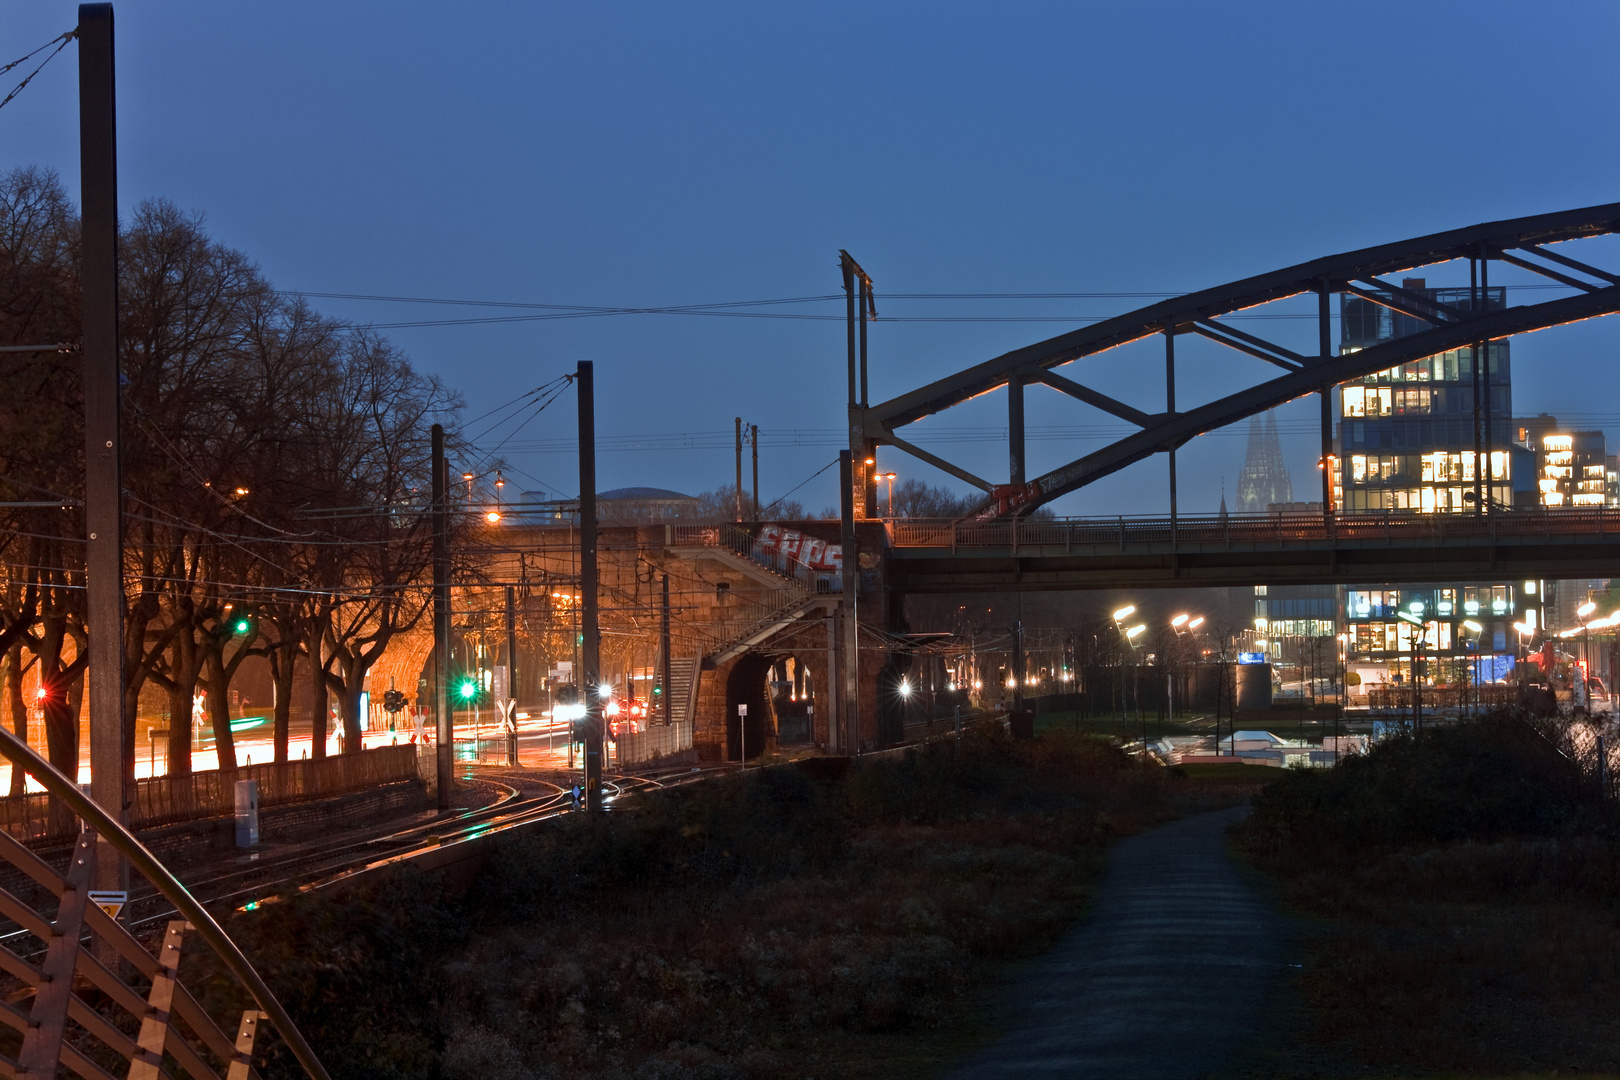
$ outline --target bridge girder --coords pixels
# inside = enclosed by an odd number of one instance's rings
[[[877,405],[851,408],[852,420],[866,441],[893,445],[990,491],[990,498],[974,516],[984,519],[1015,517],[1154,454],[1173,450],[1192,438],[1342,382],[1453,349],[1620,311],[1620,276],[1546,249],[1545,245],[1620,232],[1620,202],[1598,206],[1486,223],[1335,255],[1170,299],[1013,351]],[[1025,483],[995,486],[899,437],[896,429],[1014,382],[1043,383],[1136,425],[1141,430]],[[1173,406],[1173,359],[1167,366],[1167,410],[1146,414],[1050,369],[1148,337],[1192,332],[1281,367],[1285,374],[1196,408],[1177,412]],[[1383,276],[1463,258],[1504,261],[1581,290],[1577,296],[1477,313],[1462,311],[1383,280]],[[1328,294],[1349,291],[1434,325],[1430,329],[1341,356],[1332,356],[1326,324]],[[1321,354],[1307,357],[1217,321],[1220,316],[1314,291],[1322,297]]]

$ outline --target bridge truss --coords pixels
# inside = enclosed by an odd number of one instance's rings
[[[871,282],[846,254],[845,289],[860,281],[860,377],[856,380],[855,295],[850,299],[850,424],[856,506],[872,517],[877,506],[874,470],[867,464],[878,444],[896,447],[977,487],[988,497],[972,517],[984,521],[1020,518],[1043,505],[1159,452],[1169,456],[1171,516],[1175,519],[1175,451],[1192,438],[1309,394],[1320,394],[1324,516],[1331,518],[1329,460],[1333,454],[1331,392],[1334,385],[1448,351],[1471,348],[1482,351],[1491,340],[1620,312],[1620,276],[1550,249],[1555,244],[1620,232],[1620,202],[1467,227],[1327,257],[1164,301],[1002,355],[877,405],[866,404],[865,322],[871,303]],[[1023,390],[1030,383],[1041,383],[1136,426],[1136,432],[1033,479],[1025,476]],[[908,441],[898,433],[907,425],[1004,386],[1008,388],[1009,476],[1007,484],[993,483]],[[1156,335],[1165,342],[1165,409],[1154,413],[1140,410],[1056,371],[1065,364]],[[1175,338],[1190,332],[1281,368],[1281,374],[1195,408],[1176,409]],[[1427,329],[1339,356],[1332,353],[1330,297],[1346,292],[1428,324]],[[1309,292],[1318,296],[1318,353],[1304,355],[1220,321],[1223,316]],[[1509,307],[1484,304],[1493,260],[1528,270],[1577,291],[1573,296]],[[1446,303],[1387,281],[1387,275],[1461,259],[1470,260],[1473,301],[1466,307]],[[1487,511],[1490,499],[1476,495],[1476,512]]]

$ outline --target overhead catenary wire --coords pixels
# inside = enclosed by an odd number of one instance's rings
[[[33,56],[55,44],[57,47],[28,74],[4,99],[0,99],[0,109],[10,103],[69,42],[77,38],[79,31],[75,28],[62,34],[20,58],[0,68],[0,75],[7,73],[23,63]]]
[[[529,315],[485,316],[369,323],[371,329],[385,329],[511,323],[634,315],[676,315],[844,322],[846,315],[791,312],[768,312],[738,309],[844,301],[843,293],[700,304],[637,306],[607,305],[572,305],[524,301],[422,297],[376,294],[303,291],[289,291],[285,294],[303,297],[390,303],[497,308],[538,311]],[[873,299],[927,301],[985,300],[1166,299],[1189,294],[1185,291],[1094,291],[1090,292],[954,293],[888,293]],[[976,315],[884,316],[879,321],[887,323],[1039,323],[1048,322],[1091,323],[1108,320],[1116,315],[1066,314]],[[1229,314],[1222,318],[1250,320],[1315,320],[1316,313],[1271,313],[1247,311]],[[1537,289],[1570,289],[1565,284],[1529,283],[1503,286],[1514,290]]]

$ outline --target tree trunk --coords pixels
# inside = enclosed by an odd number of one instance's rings
[[[219,769],[226,775],[227,779],[234,781],[238,771],[238,763],[231,724],[229,701],[229,687],[230,679],[223,662],[217,651],[210,650],[204,666],[205,682],[208,689],[206,709],[215,738]]]
[[[312,740],[310,758],[317,759],[326,757],[328,705],[328,690],[326,680],[326,672],[321,659],[322,647],[321,631],[317,623],[309,638],[310,682],[312,717]]]
[[[171,643],[168,690],[169,708],[168,771],[170,775],[188,775],[193,772],[192,706],[200,664],[199,651],[190,625],[180,626]]]
[[[289,752],[291,707],[294,683],[294,670],[298,649],[295,638],[288,636],[271,650],[268,657],[274,686],[274,734],[274,761],[283,762],[288,760]]]
[[[22,645],[18,642],[6,653],[6,699],[13,729],[19,739],[28,743],[28,719],[27,708],[23,693],[24,668],[22,662]],[[22,769],[13,765],[11,771],[10,794],[14,796],[25,794],[26,786],[26,775]]]
[[[361,676],[351,678],[347,680],[340,696],[344,737],[343,749],[345,753],[355,753],[363,748],[362,733],[360,725],[360,699],[365,679]]]

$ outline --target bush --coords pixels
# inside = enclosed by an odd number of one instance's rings
[[[1501,713],[1476,721],[1392,738],[1330,770],[1292,770],[1258,794],[1251,817],[1237,832],[1242,843],[1264,853],[1301,845],[1347,848],[1558,835],[1601,812],[1599,801],[1576,764],[1519,717]]]

